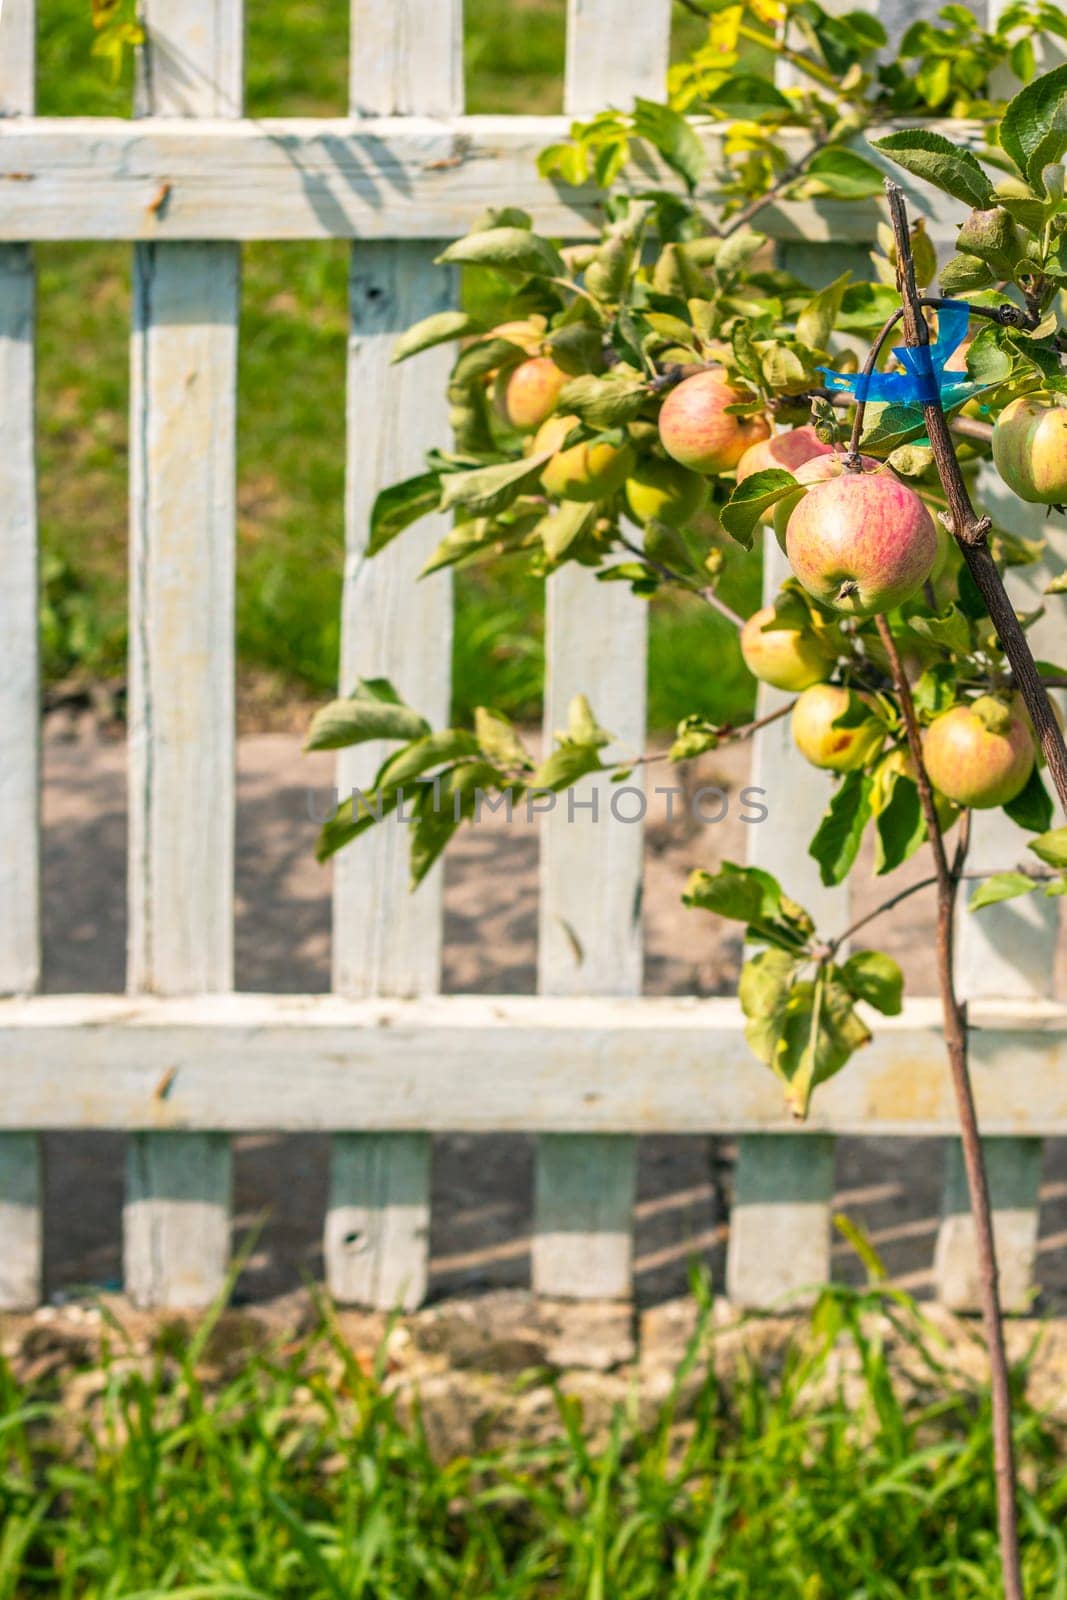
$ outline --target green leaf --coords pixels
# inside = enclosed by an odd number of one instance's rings
[[[547,336],[546,342],[557,366],[571,377],[598,371],[602,364],[602,333],[600,328],[589,323],[576,321],[557,328]]]
[[[786,1086],[786,1099],[796,1117],[806,1118],[813,1090],[843,1067],[856,1049],[870,1041],[870,1031],[855,1012],[853,997],[844,984],[821,971],[815,982],[794,983],[789,995],[771,1066]]]
[[[463,820],[474,815],[478,790],[485,792],[497,787],[500,776],[494,767],[483,761],[473,761],[445,772],[436,786],[427,785],[419,797],[417,819],[413,828],[410,856],[410,880],[412,890],[420,884],[445,848]]]
[[[1042,834],[1049,830],[1053,815],[1053,805],[1036,764],[1026,786],[1014,800],[1004,805],[1002,809],[1018,825],[1029,832]]]
[[[1032,183],[1043,165],[1057,161],[1067,148],[1067,62],[1027,85],[1007,106],[1000,125],[999,135],[1001,146],[1014,162],[1021,175]]]
[[[917,784],[909,775],[898,772],[888,772],[878,786],[878,806],[875,813],[875,874],[881,875],[894,870],[912,855],[926,839],[926,828]]]
[[[383,820],[395,811],[399,802],[399,790],[385,794],[373,792],[358,795],[356,806],[351,796],[342,802],[333,816],[322,825],[316,844],[316,860],[322,863],[378,822]]]
[[[871,283],[856,283],[847,286],[842,297],[841,306],[835,324],[842,331],[863,330],[880,327],[899,306],[899,298],[895,289],[887,285]]]
[[[704,147],[688,119],[669,106],[637,97],[634,104],[634,130],[637,136],[654,144],[670,167],[683,178],[690,192],[695,189],[705,169],[707,157]]]
[[[993,875],[980,884],[971,897],[969,903],[969,910],[976,911],[983,907],[1030,893],[1038,887],[1038,881],[1020,872],[1009,871]]]
[[[738,996],[743,1013],[748,1020],[745,1030],[746,1040],[756,1056],[768,1066],[772,1065],[785,1022],[789,1000],[798,965],[795,957],[779,949],[764,950],[743,964],[739,979]]]
[[[437,258],[437,262],[491,267],[499,272],[521,276],[564,276],[565,268],[562,259],[551,244],[526,228],[505,226],[467,235],[452,244]]]
[[[595,504],[575,502],[564,502],[559,508],[551,512],[538,522],[535,531],[540,537],[546,555],[553,564],[561,562],[594,522],[597,508]]]
[[[470,731],[463,729],[445,729],[428,733],[387,758],[375,777],[374,788],[376,792],[398,789],[404,784],[430,771],[434,768],[479,753],[479,742]]]
[[[480,706],[475,708],[474,719],[475,736],[479,747],[489,759],[506,769],[512,768],[527,769],[533,764],[511,721],[502,713],[492,708]]]
[[[602,376],[586,375],[574,378],[564,385],[560,395],[559,408],[561,414],[574,413],[590,428],[607,429],[624,424],[637,416],[648,396],[646,380],[631,367],[621,364]]]
[[[767,511],[785,496],[797,490],[797,481],[793,474],[783,469],[772,468],[754,473],[736,486],[718,515],[722,525],[732,538],[746,549],[752,549],[753,533]]]
[[[871,815],[870,797],[871,781],[869,775],[857,771],[848,774],[832,795],[829,805],[809,846],[809,853],[819,864],[821,882],[828,886],[841,883],[848,874],[856,858],[866,825]]]
[[[805,169],[803,183],[806,191],[813,179],[820,192],[841,199],[858,199],[881,195],[884,191],[884,172],[857,152],[842,146],[835,146],[823,150],[814,156]]]
[[[552,452],[543,452],[538,455],[447,475],[443,481],[439,509],[446,510],[462,507],[474,516],[491,516],[505,509],[526,489],[536,484]]]
[[[556,750],[537,767],[530,780],[529,788],[557,792],[567,788],[588,774],[604,770],[595,744],[582,745],[568,742]]]
[[[781,889],[771,875],[752,867],[741,867],[725,861],[715,875],[702,870],[694,871],[688,879],[682,901],[688,906],[705,910],[730,919],[752,924],[772,920],[777,913],[781,902]]]
[[[873,146],[912,174],[928,182],[971,207],[986,209],[996,204],[992,183],[972,153],[944,136],[927,129],[905,129],[871,142]]]
[[[350,696],[331,702],[314,714],[304,748],[309,751],[336,749],[375,739],[413,740],[429,732],[429,723],[401,701],[390,683],[384,679],[360,680]]]
[[[479,332],[479,326],[468,314],[458,311],[444,311],[423,319],[408,329],[395,344],[391,357],[391,363],[396,364],[421,351],[466,335]]]
[[[377,494],[371,514],[367,555],[372,556],[377,554],[407,527],[437,508],[440,500],[441,487],[439,475],[435,472],[427,472],[389,486]]]
[[[920,676],[913,688],[913,699],[917,710],[925,715],[933,717],[950,708],[955,703],[955,672],[951,663],[939,662],[926,669]]]
[[[720,84],[704,98],[711,108],[728,116],[750,120],[766,112],[791,112],[792,106],[788,99],[765,77],[742,73],[734,75]]]
[[[914,633],[962,656],[968,655],[972,648],[971,631],[966,618],[956,605],[952,603],[943,614],[936,616],[915,615],[909,618],[909,626]]]
[[[841,969],[841,978],[852,995],[866,1002],[885,1015],[898,1015],[902,1011],[903,975],[899,966],[887,955],[874,951],[860,951],[849,957]]]
[[[586,745],[596,748],[603,748],[611,743],[614,736],[600,725],[586,696],[580,693],[572,697],[568,706],[568,724],[565,737],[568,742],[579,745]]]
[[[803,344],[814,349],[825,350],[836,323],[851,274],[846,272],[818,292],[799,313],[796,323],[796,337]]]
[[[1028,848],[1044,862],[1053,867],[1067,869],[1067,827],[1060,827],[1045,833],[1029,842]]]
[[[1011,355],[1000,345],[997,328],[987,324],[983,326],[968,348],[966,356],[967,373],[969,378],[984,386],[996,385],[1006,380],[1010,375],[1012,368]]]
[[[988,288],[996,281],[995,274],[990,266],[976,257],[966,254],[956,254],[941,268],[938,276],[943,293],[947,296]]]

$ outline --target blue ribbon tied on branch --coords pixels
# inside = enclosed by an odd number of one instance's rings
[[[982,387],[967,380],[965,375],[945,374],[946,363],[967,333],[970,311],[964,302],[948,302],[939,307],[937,342],[931,345],[895,347],[892,351],[904,370],[890,373],[879,372],[844,374],[824,368],[816,369],[825,374],[829,388],[850,393],[859,401],[882,402],[900,405],[955,404]]]

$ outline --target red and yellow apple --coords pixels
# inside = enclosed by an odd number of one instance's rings
[[[1067,503],[1067,407],[1058,406],[1032,396],[1023,396],[1013,401],[1001,412],[994,425],[992,449],[997,470],[1010,489],[1022,500],[1035,504],[1060,505]]]
[[[643,525],[655,520],[675,526],[686,526],[700,510],[706,500],[707,486],[702,476],[672,462],[646,457],[638,462],[626,481],[625,490],[628,506],[635,520]]]
[[[556,498],[590,502],[605,498],[619,489],[633,467],[635,454],[629,442],[617,447],[604,442],[585,441],[560,451],[558,446],[578,422],[577,416],[551,416],[539,429],[533,441],[532,453],[536,455],[548,451],[557,451],[546,464],[541,475],[541,483],[546,493]]]
[[[889,473],[845,473],[808,489],[788,519],[785,550],[795,575],[807,591],[824,604],[851,616],[867,616],[890,611],[915,594],[929,577],[939,550],[934,522],[918,494]]]
[[[809,487],[815,484],[839,477],[845,469],[843,452],[834,452],[812,457],[791,470],[798,483],[804,486],[778,500],[773,509],[773,520],[776,537],[782,550],[786,549],[785,536],[789,517]],[[864,473],[888,471],[885,464],[871,457],[861,456],[861,468]]]
[[[878,753],[885,736],[885,726],[875,714],[874,703],[870,695],[825,683],[817,683],[800,693],[792,714],[792,730],[794,741],[807,760],[817,767],[842,773],[863,767]],[[856,704],[857,699],[870,709],[872,715],[854,726],[834,727],[835,721]]]
[[[939,716],[925,733],[923,749],[924,762],[934,788],[958,805],[981,810],[1005,805],[1022,792],[1031,775],[1036,755],[1030,725],[1012,707],[988,695],[968,705],[960,704]]]
[[[500,415],[518,432],[534,432],[554,412],[562,389],[569,377],[547,356],[537,356],[498,373],[494,385],[494,403]]]
[[[737,483],[741,483],[749,476],[759,471],[774,469],[782,469],[795,473],[799,466],[812,459],[833,454],[833,447],[819,440],[812,425],[806,425],[788,431],[777,433],[750,446],[738,462],[736,470]]]
[[[685,379],[669,393],[660,411],[659,432],[664,449],[679,464],[706,475],[720,474],[734,469],[747,449],[770,436],[770,425],[763,416],[745,417],[728,413],[725,407],[744,401],[746,396],[729,385],[724,369],[713,368]]]
[[[775,620],[774,606],[765,606],[749,617],[740,633],[740,647],[746,664],[755,677],[771,686],[790,692],[799,692],[826,680],[837,656],[831,641],[813,630],[766,626]]]

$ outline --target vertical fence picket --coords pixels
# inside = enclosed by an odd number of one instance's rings
[[[834,1140],[827,1135],[748,1136],[740,1139],[727,1257],[727,1294],[736,1304],[762,1308],[830,1278],[830,1217],[834,1186]],[[750,829],[748,860],[777,876],[788,894],[809,908],[821,932],[834,933],[847,925],[848,890],[823,887],[817,866],[807,848],[832,792],[831,781],[812,769],[793,744],[789,716],[761,731],[754,741],[752,783],[765,789],[769,818]],[[797,244],[782,250],[782,265],[816,287],[850,268],[862,279],[870,266],[863,251]],[[769,529],[764,538],[764,600],[769,602],[791,570]],[[757,715],[767,715],[790,698],[780,692],[761,685]]]
[[[37,549],[34,427],[34,263],[28,245],[0,246],[0,574],[0,652],[5,663],[0,688],[0,994],[28,993],[36,989],[40,975],[39,865],[39,682],[37,625]],[[41,1290],[41,1178],[38,1139],[34,1134],[0,1134],[0,1309],[36,1306]],[[0,24],[0,116],[32,113],[34,105],[34,0],[6,0]]]
[[[446,376],[455,353],[448,347],[427,352],[410,365],[389,366],[395,340],[410,323],[454,303],[455,281],[432,261],[440,247],[417,242],[354,245],[351,262],[348,391],[347,547],[342,632],[341,690],[346,693],[359,675],[384,675],[437,727],[449,715],[452,588],[446,573],[417,584],[418,570],[446,527],[445,519],[428,519],[371,561],[365,555],[371,508],[377,489],[421,470],[426,449],[447,439]],[[328,1287],[339,1300],[382,1307],[418,1305],[427,1285],[431,1162],[431,1137],[414,1132],[388,1135],[345,1135],[333,1139],[324,1249]],[[336,858],[334,899],[334,988],[350,995],[407,995],[432,992],[440,985],[443,874],[438,866],[413,896],[408,890],[409,829],[390,823]],[[455,114],[462,110],[462,13],[458,0],[354,0],[352,14],[351,98],[353,113]],[[368,786],[385,750],[377,744],[342,753],[338,766],[340,793]]]
[[[1060,902],[1035,895],[968,913],[965,894],[960,906],[956,965],[961,998],[1041,998],[1052,996]],[[1003,1302],[1008,1311],[1025,1311],[1031,1305],[1038,1232],[1042,1142],[1034,1138],[984,1140]],[[960,1144],[955,1140],[947,1147],[942,1219],[935,1252],[935,1274],[939,1299],[956,1310],[979,1309],[979,1283],[974,1234]],[[999,525],[1026,538],[1048,537],[1051,560],[1010,574],[1009,583],[1020,610],[1031,611],[1044,603],[1042,590],[1051,572],[1061,570],[1067,546],[1061,529],[1047,520],[1043,508],[1027,506],[1010,493],[990,465],[982,469],[981,500]],[[973,814],[968,870],[992,871],[1030,859],[1025,848],[1026,833],[1000,811]],[[1028,632],[1036,655],[1055,660],[1062,654],[1061,625],[1050,608]]]
[[[543,824],[539,932],[539,988],[545,994],[639,994],[642,974],[641,921],[642,829],[638,822],[617,820],[609,804],[616,797],[626,818],[634,815],[603,781],[588,779],[567,795]],[[633,1138],[589,1139],[571,1136],[543,1136],[537,1143],[532,1281],[538,1293],[579,1298],[625,1298],[632,1288],[632,1227],[636,1150]],[[574,694],[585,691],[603,725],[616,735],[621,747],[640,751],[645,735],[647,612],[623,585],[601,585],[584,569],[568,566],[548,581],[545,740],[567,723],[567,705]],[[662,96],[668,56],[670,5],[649,0],[622,20],[612,0],[569,0],[565,105],[576,116],[611,103],[625,107],[635,94]]]
[[[165,994],[225,990],[232,986],[234,779],[233,607],[235,499],[235,412],[240,263],[238,246],[225,243],[146,244],[135,248],[131,402],[129,988]],[[130,1140],[124,1218],[124,1259],[127,1290],[141,1305],[194,1306],[210,1302],[224,1280],[230,1245],[231,1152],[228,1138],[218,1134],[141,1134]],[[149,0],[143,15],[148,35],[139,68],[138,109],[142,114],[222,117],[239,115],[242,95],[242,16],[240,0]]]

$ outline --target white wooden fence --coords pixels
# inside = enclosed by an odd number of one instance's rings
[[[148,0],[136,120],[34,117],[33,0],[3,0],[0,40],[0,990],[0,1160],[0,1306],[34,1305],[40,1296],[41,1198],[38,1135],[48,1129],[118,1128],[131,1133],[124,1230],[127,1288],[149,1306],[201,1305],[219,1288],[230,1247],[230,1135],[241,1130],[323,1130],[334,1134],[325,1244],[328,1284],[345,1301],[416,1304],[426,1288],[431,1133],[439,1130],[526,1130],[539,1134],[533,1272],[538,1292],[580,1297],[629,1295],[636,1134],[727,1131],[741,1136],[727,1285],[737,1302],[759,1306],[828,1276],[834,1134],[952,1134],[955,1121],[934,1001],[914,998],[843,1075],[821,1091],[807,1129],[793,1130],[774,1081],[748,1054],[736,1002],[641,999],[641,829],[549,818],[543,836],[538,998],[440,997],[441,873],[409,899],[402,831],[382,827],[337,861],[332,997],[232,995],[234,782],[233,636],[235,380],[241,239],[351,238],[347,532],[342,687],[361,672],[385,673],[435,722],[449,709],[450,580],[411,582],[440,527],[422,526],[370,563],[364,553],[368,510],[378,486],[418,469],[425,448],[444,439],[446,350],[391,369],[390,346],[406,324],[447,303],[454,286],[431,258],[489,202],[526,205],[544,230],[570,238],[588,233],[597,196],[552,188],[535,177],[533,154],[561,130],[559,118],[463,117],[460,0],[353,0],[350,120],[243,120],[241,0]],[[34,997],[40,970],[32,241],[130,239],[135,255],[131,444],[129,997]],[[979,1107],[989,1146],[1010,1303],[1025,1305],[1035,1251],[1041,1137],[1067,1134],[1067,1010],[1050,1000],[1055,903],[1025,901],[965,921],[961,968],[969,991]],[[549,582],[547,728],[578,688],[630,748],[644,744],[646,608],[623,589],[566,569]],[[668,55],[670,0],[569,0],[565,105],[571,114],[661,93]],[[847,891],[824,891],[805,849],[828,788],[796,755],[780,722],[755,745],[755,780],[789,801],[757,835],[753,854],[832,928],[847,918]],[[864,258],[877,208],[819,203],[772,207],[764,223],[813,282]],[[954,1159],[936,1257],[942,1297],[961,1307],[974,1303],[972,1244]],[[983,819],[977,847],[983,859],[1014,857],[1022,836],[1009,824]],[[366,748],[341,755],[341,788],[366,780],[380,752]],[[938,239],[951,237],[952,212],[916,195]],[[781,576],[773,543],[768,588]]]

